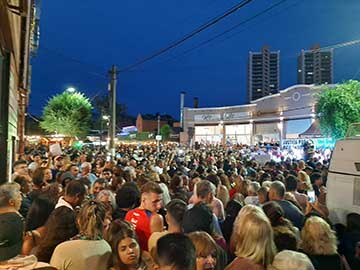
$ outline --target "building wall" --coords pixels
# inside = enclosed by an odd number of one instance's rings
[[[219,135],[221,138],[221,143],[226,143],[227,139],[226,129],[232,130],[231,137],[243,137],[245,141],[250,135],[250,142],[255,143],[266,138],[273,138],[273,140],[281,141],[289,136],[293,137],[298,134],[293,131],[300,133],[306,130],[310,125],[312,120],[315,116],[314,113],[317,93],[321,92],[321,87],[310,85],[295,85],[279,92],[279,93],[256,100],[249,104],[243,105],[222,107],[206,108],[184,108],[184,132],[188,134],[188,139],[194,141],[196,136],[201,135],[206,137],[208,134],[196,134],[196,132],[210,133],[214,135],[213,141],[219,140]],[[233,127],[228,129],[227,127],[239,125],[238,129]],[[297,129],[293,129],[296,124],[301,125]],[[195,128],[195,134],[191,136]],[[207,127],[207,129],[197,127]],[[181,143],[190,143],[184,141]]]
[[[23,41],[29,38],[29,24],[23,23],[30,15],[31,5],[32,1],[12,1],[0,0],[0,56],[3,60],[0,69],[2,75],[0,78],[1,106],[1,133],[0,150],[2,154],[0,161],[0,182],[6,181],[11,173],[12,163],[15,159],[15,155],[18,151],[19,137],[19,133],[23,133],[23,130],[19,130],[19,121],[23,121],[21,114],[25,112],[19,108],[19,101],[21,100],[20,93],[28,87],[27,82],[27,77],[29,50],[27,43]],[[25,125],[22,122],[21,129]]]
[[[138,132],[152,132],[157,131],[157,129],[158,125],[157,120],[144,120],[140,114],[139,114],[136,121],[136,126],[138,130]],[[167,121],[160,121],[160,128],[165,125],[168,124]]]
[[[157,131],[158,125],[156,120],[143,120],[142,128],[142,132],[152,132]],[[160,128],[167,124],[167,122],[165,121],[160,121]]]

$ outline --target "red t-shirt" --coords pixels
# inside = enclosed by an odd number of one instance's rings
[[[233,199],[234,195],[238,192],[237,191],[235,188],[231,188],[233,189],[230,189],[229,194],[230,199]]]
[[[142,209],[133,209],[135,210],[128,211],[125,217],[125,220],[129,222],[133,225],[138,238],[141,249],[147,251],[148,249],[148,240],[151,235],[150,222],[152,216],[152,212]]]

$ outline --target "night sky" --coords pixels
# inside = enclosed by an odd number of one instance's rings
[[[118,102],[127,104],[129,113],[135,116],[139,113],[168,113],[179,119],[180,91],[186,91],[185,106],[193,106],[193,97],[199,97],[200,107],[234,105],[247,103],[247,66],[249,50],[258,51],[266,44],[273,50],[280,50],[281,90],[297,83],[297,57],[301,49],[307,49],[314,45],[329,46],[348,41],[360,39],[360,0],[289,0],[267,13],[198,49],[183,53],[270,6],[280,0],[255,0],[247,6],[184,44],[132,71],[119,74],[117,93]],[[112,64],[116,64],[120,68],[127,66],[182,37],[214,16],[222,14],[241,0],[109,0],[105,1],[91,0],[42,1],[40,48],[36,57],[32,61],[32,91],[30,97],[29,112],[39,117],[49,97],[61,92],[69,86],[73,86],[91,98],[98,94],[106,94],[108,81],[106,75]],[[334,73],[335,82],[351,79],[360,79],[360,44],[335,50]]]

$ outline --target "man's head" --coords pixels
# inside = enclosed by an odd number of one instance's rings
[[[18,176],[16,176],[13,180],[14,182],[19,184],[20,186],[20,191],[24,194],[28,194],[31,190],[31,183],[27,181],[25,177],[20,175]]]
[[[298,181],[296,177],[292,175],[291,175],[287,176],[287,177],[285,181],[286,189],[288,192],[292,192],[297,190]]]
[[[21,216],[16,214],[8,215],[2,214],[0,217],[0,262],[8,260],[20,254],[23,242],[24,224]],[[1,190],[0,193],[1,195]]]
[[[176,226],[180,227],[182,225],[183,219],[187,206],[187,204],[183,201],[179,199],[172,199],[166,206],[167,213],[166,216],[166,220],[170,227],[171,226]]]
[[[264,187],[262,187],[257,191],[258,201],[259,199],[259,204],[261,205],[267,202],[268,200],[268,188]]]
[[[58,169],[59,169],[64,165],[64,161],[63,156],[56,156],[54,159],[54,166]]]
[[[158,167],[163,168],[164,168],[164,161],[160,159],[159,160],[158,159],[156,163]]]
[[[204,231],[212,235],[214,230],[213,223],[213,214],[210,208],[206,204],[202,203],[198,203],[184,213],[182,225],[184,233],[190,233],[196,231]]]
[[[91,163],[87,162],[83,162],[81,166],[82,170],[82,174],[85,175],[89,173],[90,173],[92,168]]]
[[[19,210],[21,205],[22,199],[20,191],[20,185],[16,183],[6,183],[1,185],[0,186],[0,208],[6,208],[10,210],[14,210],[17,211]]]
[[[157,183],[153,182],[149,182],[145,184],[144,184],[141,189],[141,207],[152,212],[156,212],[161,209],[162,203],[162,196],[163,192],[161,188]]]
[[[63,187],[67,187],[66,186],[70,181],[75,180],[75,177],[71,174],[72,173],[68,171],[66,172],[60,172],[62,173],[60,177],[60,181]]]
[[[306,166],[305,168],[305,172],[310,176],[312,174],[313,170],[314,169],[310,166]]]
[[[319,187],[323,184],[323,182],[322,177],[320,173],[315,173],[317,172],[313,173],[312,173],[310,177],[311,183]]]
[[[137,161],[133,159],[131,161],[130,159],[129,165],[134,168],[138,167],[137,166]]]
[[[96,196],[101,190],[105,189],[106,186],[105,179],[101,178],[97,178],[99,179],[96,179],[92,186],[92,193],[96,198]]]
[[[73,164],[71,164],[68,169],[69,172],[76,178],[78,177],[79,171],[79,167],[77,165]]]
[[[105,168],[102,173],[102,177],[108,181],[110,181],[110,180],[112,176],[112,170],[109,168]]]
[[[157,243],[156,252],[156,262],[158,266],[158,270],[196,270],[196,257],[195,248],[193,244],[189,238],[182,234],[176,233],[174,234],[168,234],[160,238]]]
[[[211,203],[215,195],[216,189],[215,187],[210,181],[206,180],[200,180],[196,185],[196,195],[199,200],[204,203],[209,204]]]
[[[285,195],[286,190],[285,186],[282,182],[278,181],[274,181],[271,185],[270,187],[269,194],[269,199],[272,200],[283,200]]]
[[[13,169],[14,167],[14,172],[19,175],[28,175],[28,169],[27,162],[24,160],[19,160],[15,162],[14,161]]]
[[[259,183],[255,181],[252,182],[251,181],[247,189],[248,196],[256,196],[257,194],[257,192],[261,187]]]
[[[41,163],[41,154],[37,152],[34,152],[32,156],[32,160],[40,165]]]
[[[82,201],[83,201],[86,193],[86,189],[84,185],[81,181],[76,180],[72,180],[66,185],[65,194],[65,200],[69,203],[74,207],[81,205]]]

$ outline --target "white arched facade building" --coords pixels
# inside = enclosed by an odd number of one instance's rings
[[[279,92],[279,93],[261,98],[253,101],[249,104],[234,106],[207,108],[191,108],[185,107],[183,113],[184,119],[183,127],[184,127],[181,138],[181,143],[192,143],[196,142],[203,143],[220,144],[233,143],[254,144],[258,142],[281,142],[285,139],[293,139],[298,138],[300,134],[308,129],[314,121],[315,117],[315,106],[317,99],[317,94],[322,90],[321,86],[307,85],[295,85]]]

